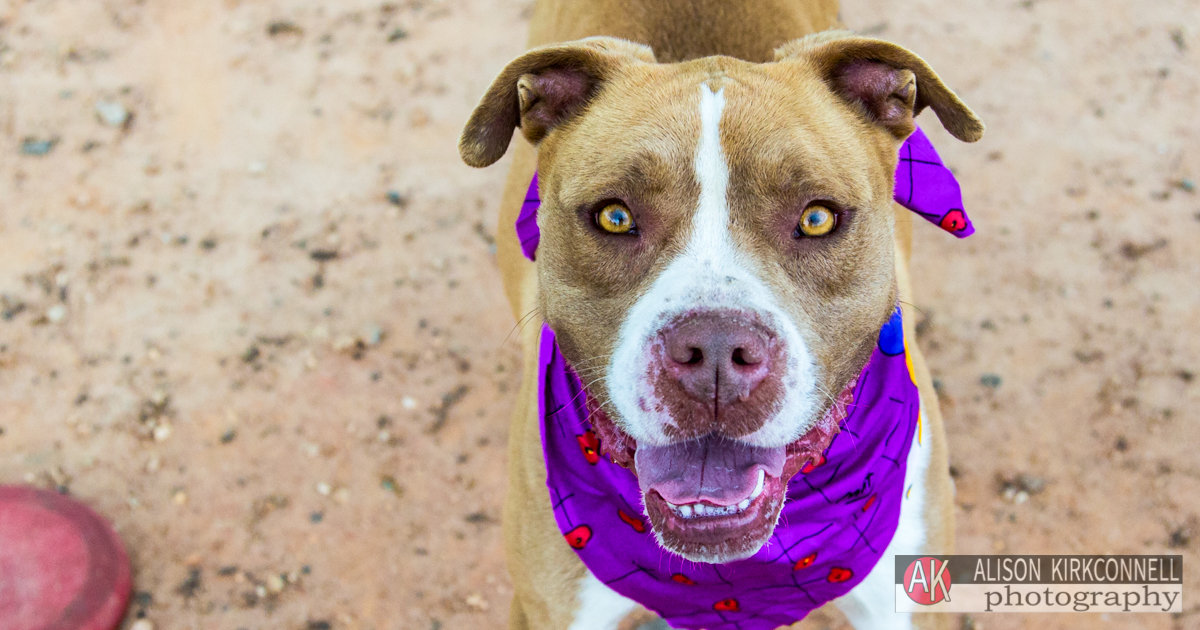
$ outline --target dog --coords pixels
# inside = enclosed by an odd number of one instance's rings
[[[753,561],[785,549],[780,520],[794,486],[840,442],[854,448],[878,438],[879,426],[845,434],[848,409],[861,409],[866,365],[880,365],[885,338],[916,339],[907,305],[911,299],[911,215],[892,201],[898,151],[916,130],[914,116],[929,107],[952,136],[969,143],[981,138],[984,125],[919,56],[897,45],[842,31],[836,0],[539,0],[532,16],[529,50],[503,68],[465,124],[459,147],[464,162],[478,168],[495,163],[513,146],[511,173],[500,203],[497,255],[508,299],[520,327],[525,367],[509,438],[509,488],[503,517],[508,562],[515,588],[508,625],[514,629],[614,630],[644,606],[678,627],[758,628],[789,624],[825,601],[815,595],[794,614],[757,614],[734,596],[711,602],[680,594],[649,602],[619,578],[600,580],[589,542],[599,548],[601,530],[569,521],[593,515],[563,511],[564,494],[547,418],[566,408],[584,406],[574,423],[585,463],[626,485],[636,498],[615,512],[641,548],[655,545],[659,566],[631,565],[668,593],[685,593],[697,574],[714,575],[735,592],[741,575],[754,579]],[[947,553],[953,549],[953,491],[941,415],[926,363],[915,343],[901,343],[898,356],[914,400],[903,437],[894,487],[885,497],[881,478],[866,474],[861,486],[828,501],[867,515],[878,497],[896,510],[863,571],[829,564],[819,588],[841,581],[852,589],[824,591],[857,629],[946,627],[946,615],[913,616],[894,612],[893,555]],[[536,220],[536,252],[528,251],[513,225]],[[826,559],[816,553],[783,559],[795,572]],[[569,400],[552,401],[551,378],[563,380]],[[617,561],[628,549],[612,543],[604,552]],[[789,515],[786,528],[809,518],[805,511]],[[850,526],[831,526],[830,536],[850,533]]]

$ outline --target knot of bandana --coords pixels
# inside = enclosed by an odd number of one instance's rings
[[[898,203],[958,238],[964,238],[974,233],[974,228],[963,207],[960,185],[952,172],[944,164],[926,135],[918,127],[900,148],[898,165],[895,174],[894,200]],[[527,192],[515,225],[517,235],[524,255],[534,261],[540,237],[536,214],[541,205],[536,172]]]

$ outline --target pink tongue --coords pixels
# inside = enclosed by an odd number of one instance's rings
[[[773,477],[781,476],[786,458],[786,447],[769,448],[751,447],[725,437],[711,436],[665,446],[638,446],[635,455],[635,467],[641,490],[644,494],[653,488],[667,501],[674,504],[684,504],[702,501],[721,506],[732,505],[750,497],[754,490],[760,468]]]

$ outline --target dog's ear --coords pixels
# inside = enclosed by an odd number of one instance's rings
[[[572,42],[535,48],[509,63],[493,82],[466,123],[459,144],[460,155],[467,164],[474,167],[488,166],[503,156],[511,140],[514,128],[519,126],[527,140],[536,145],[555,127],[581,112],[606,79],[623,66],[631,63],[656,61],[650,47],[611,37],[593,37]]]
[[[914,53],[898,45],[882,40],[857,36],[847,31],[825,31],[787,43],[775,51],[776,61],[807,60],[830,87],[868,119],[886,128],[898,139],[905,139],[916,128],[912,118],[928,106],[933,109],[945,128],[955,137],[966,142],[975,142],[983,136],[984,126],[971,109],[952,92],[926,62]]]

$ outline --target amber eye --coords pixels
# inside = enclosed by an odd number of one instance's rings
[[[595,219],[598,226],[606,232],[614,234],[626,234],[631,232],[635,227],[632,215],[628,209],[624,205],[617,203],[611,203],[600,210],[596,215]]]
[[[826,207],[815,205],[807,208],[800,218],[798,229],[800,235],[812,237],[817,237],[829,234],[836,225],[836,215]]]

